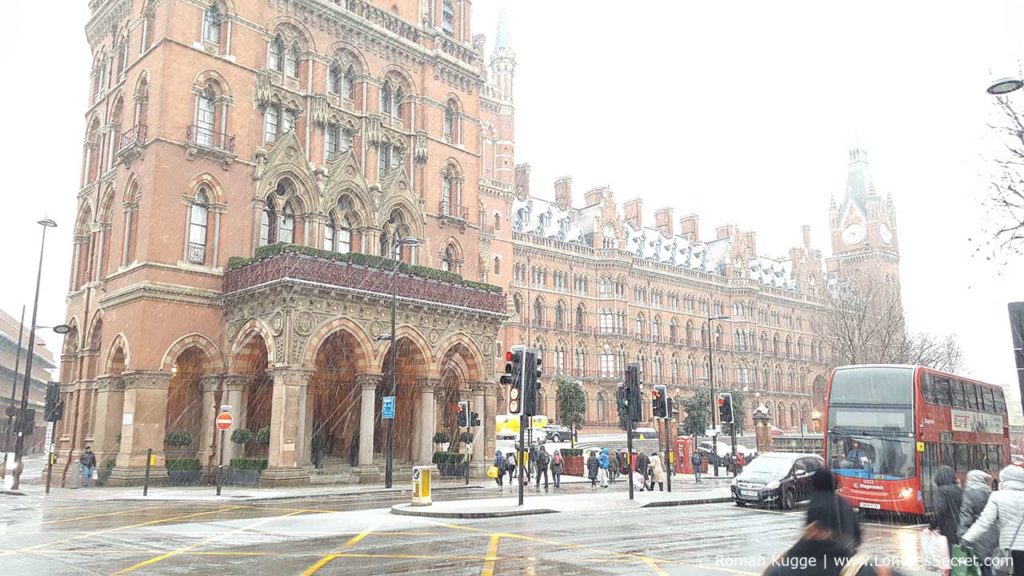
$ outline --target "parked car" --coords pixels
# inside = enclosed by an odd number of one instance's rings
[[[552,442],[561,442],[564,440],[569,440],[571,437],[571,432],[570,428],[562,425],[550,424],[543,427],[546,439]]]
[[[727,455],[732,453],[732,447],[729,438],[719,438],[717,444],[717,458],[723,458]],[[698,446],[698,452],[713,465],[717,459],[712,456],[712,441],[703,441]],[[736,444],[736,450],[737,454],[742,454],[748,458],[752,451],[742,444]]]
[[[785,510],[791,509],[800,501],[808,499],[813,489],[812,478],[821,469],[826,466],[823,458],[815,454],[783,453],[774,452],[760,455],[744,468],[743,472],[733,479],[731,487],[732,496],[737,505],[742,506],[749,504],[774,504]]]

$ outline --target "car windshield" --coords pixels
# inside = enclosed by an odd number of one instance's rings
[[[793,464],[793,460],[788,458],[781,458],[775,457],[763,456],[755,459],[744,468],[744,473],[759,474],[770,474],[776,476],[785,476],[792,468]]]

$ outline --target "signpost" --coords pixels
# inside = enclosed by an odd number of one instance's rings
[[[216,427],[220,432],[220,447],[219,462],[217,474],[216,493],[219,496],[222,490],[223,467],[224,449],[225,435],[226,431],[232,428],[233,424],[233,417],[230,412],[231,407],[227,405],[221,405],[220,411],[215,420]]]
[[[395,396],[384,396],[382,399],[382,419],[395,419]]]

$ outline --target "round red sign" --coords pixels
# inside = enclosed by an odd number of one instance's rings
[[[216,425],[219,430],[229,430],[232,426],[233,422],[233,418],[231,414],[226,412],[222,412],[216,416]]]

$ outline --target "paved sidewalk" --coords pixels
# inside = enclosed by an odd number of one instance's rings
[[[410,504],[402,504],[391,507],[391,513],[400,515],[447,518],[492,518],[565,512],[583,512],[595,510],[633,510],[641,508],[690,505],[732,501],[730,489],[726,487],[686,489],[670,493],[657,491],[653,492],[640,491],[635,493],[633,501],[629,500],[627,492],[621,490],[611,491],[599,490],[589,493],[577,494],[550,494],[542,495],[526,493],[523,507],[519,506],[515,490],[506,497],[485,499],[437,502],[428,506],[414,506]]]

